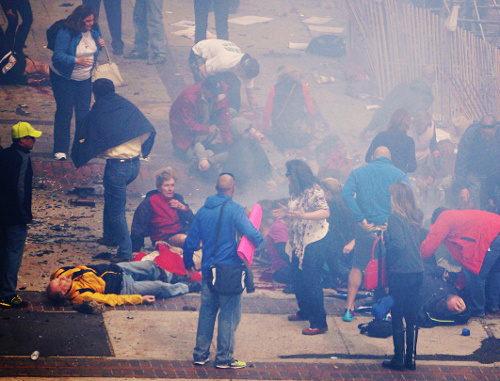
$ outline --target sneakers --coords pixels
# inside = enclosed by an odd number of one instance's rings
[[[215,365],[215,368],[222,369],[241,369],[246,367],[246,362],[235,360],[232,363],[228,364],[219,364]]]
[[[345,309],[345,313],[343,317],[343,321],[346,322],[350,322],[355,319],[356,315],[356,313],[350,309]]]
[[[141,52],[134,50],[133,49],[130,53],[124,56],[125,59],[138,59],[147,60],[149,56],[148,52]]]
[[[154,54],[152,58],[146,63],[149,65],[155,65],[162,64],[166,62],[166,55],[162,54]]]
[[[54,154],[54,159],[58,161],[62,161],[67,159],[67,157],[66,153],[60,152],[58,152]]]
[[[8,298],[6,299],[0,299],[0,306],[4,308],[24,308],[26,307],[30,304],[24,301],[23,301],[19,295],[15,296],[9,300]]]
[[[208,356],[205,360],[197,361],[193,361],[193,364],[199,366],[204,366],[208,361],[209,363],[209,359]]]
[[[117,247],[118,245],[118,243],[117,243],[111,239],[103,237],[95,241],[100,245],[102,245],[110,247]]]

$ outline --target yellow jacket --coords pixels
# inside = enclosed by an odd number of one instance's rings
[[[97,265],[92,268],[87,266],[65,267],[58,269],[51,275],[50,280],[63,276],[71,278],[73,281],[70,289],[67,295],[70,301],[74,304],[80,304],[86,301],[94,300],[100,303],[105,303],[112,306],[126,304],[142,304],[142,296],[138,294],[128,295],[121,295],[114,293],[107,293],[107,282],[114,283],[114,291],[118,293],[121,286],[122,273],[114,270],[117,268],[110,265]]]

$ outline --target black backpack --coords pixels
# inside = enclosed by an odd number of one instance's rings
[[[382,319],[375,319],[367,323],[358,325],[361,334],[366,334],[371,337],[382,338],[387,338],[392,336],[392,322],[388,320]]]
[[[64,22],[65,24],[66,19],[61,19],[52,24],[47,30],[46,32],[47,42],[47,49],[54,51],[56,38],[58,33],[60,29],[64,27]]]

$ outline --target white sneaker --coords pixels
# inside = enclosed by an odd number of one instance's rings
[[[66,154],[62,152],[58,152],[54,154],[54,156],[55,160],[62,161],[62,160],[66,160],[67,158]]]

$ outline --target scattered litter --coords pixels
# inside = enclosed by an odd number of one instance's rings
[[[29,108],[29,106],[25,104],[18,104],[18,107],[23,108]]]
[[[177,336],[173,334],[169,336],[173,337],[171,338],[176,338]]]
[[[257,16],[242,16],[244,17],[233,18],[228,20],[228,22],[241,25],[250,25],[260,23],[264,23],[273,20],[273,18]]]
[[[31,360],[36,361],[39,357],[40,354],[39,351],[34,351],[31,355],[31,357],[30,355]]]
[[[379,109],[380,107],[380,105],[369,105],[365,106],[365,109],[368,110],[372,110]]]
[[[462,331],[461,335],[464,336],[470,336],[470,330],[466,328],[463,328]]]
[[[191,40],[194,40],[195,28],[196,27],[191,27],[186,29],[173,32],[172,33],[177,36],[181,37],[185,37]],[[216,35],[213,33],[209,31],[207,31],[207,39],[212,38],[216,38]]]
[[[95,207],[95,201],[91,200],[79,199],[75,200],[69,200],[69,203],[75,206],[86,206]]]
[[[312,31],[324,33],[329,33],[338,34],[343,33],[345,28],[341,27],[320,26],[313,25],[309,25],[308,28]]]
[[[195,311],[197,310],[196,307],[192,306],[183,306],[183,311]]]
[[[172,26],[188,28],[193,27],[195,26],[195,22],[193,21],[186,20],[182,20],[175,23],[171,24]]]
[[[27,116],[31,114],[30,112],[24,111],[24,109],[20,107],[17,107],[16,110],[16,114],[19,115],[23,116]]]
[[[61,6],[59,7],[70,7],[74,5],[73,3],[63,3],[59,5]]]
[[[335,78],[331,76],[324,76],[322,75],[317,77],[317,82],[318,84],[333,83],[335,80]]]
[[[335,356],[331,356],[330,359],[337,359],[339,358]]]
[[[305,23],[314,24],[323,24],[328,22],[332,20],[332,18],[326,17],[320,17],[312,16],[314,17],[310,17],[302,21]]]
[[[309,43],[305,43],[289,42],[289,49],[304,50],[306,50]]]

